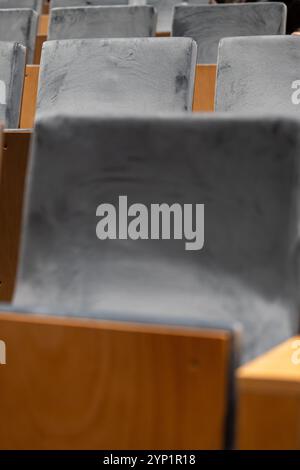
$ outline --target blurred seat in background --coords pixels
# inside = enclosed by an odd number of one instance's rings
[[[217,5],[184,5],[176,6],[175,8],[172,32],[174,36],[182,36],[191,37],[197,42],[198,48],[197,64],[215,64],[217,61],[218,45],[220,40],[225,37],[240,36],[265,35],[272,35],[285,34],[286,20],[286,6],[283,4],[270,2],[268,3],[235,4]]]
[[[25,47],[18,43],[0,42],[0,122],[3,123],[6,128],[17,128],[19,124],[23,85],[25,71],[26,51]]]
[[[170,32],[172,28],[172,24],[174,9],[175,5],[182,4],[181,0],[136,0],[141,4],[146,3],[144,4],[152,5],[157,10],[158,16],[157,31],[161,33],[166,33]]]
[[[300,28],[300,0],[278,0],[280,4],[281,3],[286,4],[287,8],[287,23],[286,30],[287,34],[291,34]],[[208,2],[214,4],[219,3],[245,3],[245,0],[211,0]],[[246,4],[258,0],[249,0],[251,1],[246,0]],[[198,0],[194,0],[195,3]],[[276,2],[277,0],[271,0]],[[193,3],[190,0],[189,3]]]
[[[38,94],[37,115],[52,112],[58,113],[67,110],[77,113],[83,110],[102,114],[106,112],[125,113],[163,111],[180,111],[192,109],[196,57],[197,49],[195,42],[188,38],[136,38],[132,39],[92,39],[57,41],[51,41],[44,43],[42,56]]]
[[[134,2],[131,2],[131,0],[51,0],[50,3],[50,9],[55,8],[76,7],[87,6],[120,5],[127,5]]]
[[[25,46],[27,51],[27,63],[32,63],[33,59],[38,23],[38,16],[37,12],[31,9],[27,9],[4,9],[0,10],[0,41],[13,42],[18,42]]]
[[[155,36],[157,17],[154,7],[142,6],[90,6],[88,7],[56,8],[51,10],[48,38],[50,40],[58,39],[107,38],[140,37]]]
[[[0,0],[0,9],[13,9],[28,8],[36,11],[39,15],[42,14],[44,0]]]
[[[300,60],[300,42],[296,36],[266,36],[262,37],[254,37],[228,38],[220,41],[217,75],[216,97],[215,106],[216,111],[273,112],[294,112],[299,114],[300,92],[300,75],[297,66]]]

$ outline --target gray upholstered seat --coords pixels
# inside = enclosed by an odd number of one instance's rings
[[[225,39],[220,42],[217,77],[216,99],[215,109],[223,111],[248,111],[291,112],[300,113],[299,89],[300,85],[300,39],[296,36],[266,37],[252,37]],[[292,98],[295,93],[296,103]]]
[[[136,39],[99,39],[52,41],[44,43],[42,54],[38,95],[37,114],[69,110],[75,113],[82,111],[103,113],[108,112],[124,113],[140,111],[144,113],[154,111],[172,111],[191,110],[192,106],[196,57],[196,45],[193,40],[186,38],[138,38]]]
[[[57,8],[51,10],[48,38],[50,40],[56,39],[107,38],[144,37],[155,35],[156,28],[157,16],[154,8],[147,6],[97,6],[79,7]]]
[[[277,35],[285,33],[286,21],[286,6],[282,3],[268,2],[270,3],[224,4],[226,5],[184,5],[175,7],[173,26],[173,35],[191,37],[196,40],[198,47],[198,53],[197,62],[201,64],[212,64],[217,62],[217,57],[218,45],[221,38],[239,36],[266,35]]]
[[[146,4],[153,5],[156,9],[158,13],[158,23],[157,28],[158,32],[171,32],[174,12],[174,7],[181,4],[208,4],[210,0],[132,0],[132,2],[136,2],[141,3],[145,2]]]
[[[295,177],[299,169],[299,121],[279,118],[251,117],[181,115],[109,117],[74,115],[40,119],[36,129],[28,184],[21,260],[13,309],[34,312],[171,324],[197,325],[203,321],[231,323],[240,322],[244,328],[243,359],[249,359],[297,332],[298,323],[296,289],[297,258],[299,254],[296,199],[298,182]],[[118,197],[127,195],[127,204],[142,203],[150,210],[150,204],[205,204],[205,244],[201,251],[185,251],[185,240],[131,239],[113,239],[99,240],[96,235],[96,227],[100,219],[96,214],[97,207],[104,203],[114,204],[118,218]],[[121,216],[126,218],[126,209]]]
[[[0,42],[0,121],[8,128],[18,128],[19,120],[25,69],[26,51],[24,47],[18,43]]]
[[[27,62],[31,64],[33,60],[38,21],[38,16],[37,12],[31,9],[23,8],[21,9],[6,9],[0,10],[0,41],[13,42],[18,42],[24,45],[27,50]]]
[[[0,9],[4,9],[27,8],[35,10],[39,15],[40,13],[41,15],[43,6],[44,0],[0,0]]]
[[[170,32],[172,28],[172,23],[175,5],[181,4],[183,2],[180,0],[145,0],[146,3],[155,7],[158,13],[158,17],[157,32]],[[142,0],[138,0],[141,2]]]

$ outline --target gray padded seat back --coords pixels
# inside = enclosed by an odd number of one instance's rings
[[[19,124],[19,120],[25,70],[26,50],[23,46],[17,43],[4,42],[0,42],[0,122],[4,124],[6,128],[17,128]]]
[[[148,5],[154,6],[157,11],[158,15],[158,19],[157,30],[159,32],[170,32],[172,28],[172,23],[175,5],[183,3],[181,0],[145,0]],[[138,1],[144,1],[140,0]]]
[[[50,112],[57,112],[69,110],[75,113],[82,111],[103,113],[108,111],[120,113],[140,111],[144,113],[155,111],[172,111],[191,110],[192,106],[196,57],[196,45],[193,40],[186,38],[141,38],[137,39],[99,39],[51,41],[44,43],[41,62],[38,96],[37,111],[38,115]]]
[[[220,42],[218,62],[215,109],[222,111],[257,111],[280,112],[300,112],[299,104],[293,104],[292,95],[299,89],[300,81],[294,90],[291,86],[300,79],[300,38],[296,36],[266,37],[252,37],[225,39]]]
[[[220,39],[227,37],[261,35],[274,35],[285,34],[286,22],[286,6],[282,3],[269,2],[269,3],[228,4],[220,5],[209,5],[187,6],[189,5],[175,7],[173,26],[173,35],[191,37],[197,42],[198,48],[198,53],[197,62],[200,64],[213,64],[217,63],[218,46]]]
[[[227,116],[167,115],[160,116],[156,113],[154,117],[136,116],[119,117],[78,115],[45,117],[37,124],[29,173],[23,235],[23,245],[14,306],[31,311],[109,318],[111,314],[120,319],[196,325],[199,321],[243,323],[245,331],[244,359],[249,359],[295,333],[297,329],[297,314],[295,254],[298,249],[297,206],[300,123],[292,120]],[[143,239],[114,239],[98,240],[95,229],[100,219],[96,214],[97,207],[104,203],[113,204],[119,218],[118,199],[122,195],[127,197],[127,208],[134,203],[144,204],[151,212],[150,204],[205,204],[205,235],[204,248],[198,252],[185,250],[185,239],[147,239],[148,227],[143,225]],[[120,214],[125,220],[121,228],[127,236],[126,209]],[[133,220],[134,207],[127,221]],[[198,224],[201,237],[202,223]],[[153,224],[148,217],[149,229]],[[193,220],[195,228],[195,206]]]
[[[27,50],[27,62],[32,63],[34,55],[35,42],[36,38],[38,22],[38,13],[30,9],[23,8],[21,9],[6,9],[0,10],[0,41],[13,42],[18,42],[24,45]]]
[[[155,36],[157,16],[154,8],[147,6],[93,6],[89,7],[56,8],[51,10],[48,40],[95,38],[114,38],[137,37],[146,37]]]
[[[55,8],[76,7],[88,6],[115,5],[126,5],[131,2],[127,0],[51,0],[50,5],[50,9]]]
[[[0,9],[8,9],[23,8],[27,8],[35,10],[38,14],[42,13],[43,4],[43,0],[0,0]]]

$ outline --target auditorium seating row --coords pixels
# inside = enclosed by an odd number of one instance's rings
[[[228,35],[281,34],[285,32],[285,8],[283,4],[271,3],[236,5],[200,6],[195,7],[183,5],[175,8],[173,32],[174,36],[190,36],[196,40],[198,46],[197,59],[196,88],[194,110],[212,110],[215,68],[206,64],[215,64],[217,60],[217,49],[220,38]],[[98,7],[55,9],[50,24],[49,39],[64,39],[81,38],[85,39],[99,35],[113,37],[119,35],[124,36],[151,36],[155,29],[155,11],[150,7],[145,6],[137,7]],[[7,23],[7,13],[11,19],[16,15],[24,15],[23,23],[18,26],[21,32],[28,31],[28,36],[23,40],[19,39],[19,33],[15,34],[15,27],[11,32],[9,21],[7,27],[8,37],[1,27],[0,39],[7,41],[14,37],[14,42],[19,41],[28,48],[30,60],[33,56],[34,46],[32,31],[36,30],[37,22],[36,15],[32,10],[23,9],[19,10],[0,10],[0,27],[2,22]],[[16,90],[14,101],[16,109],[20,109],[21,90]],[[32,127],[35,102],[29,120],[21,123],[21,127]],[[6,127],[17,127],[17,110],[13,113],[14,119],[6,123]],[[28,67],[28,75],[37,81],[38,70]],[[24,62],[23,55],[19,52],[18,74]],[[206,95],[206,84],[209,84],[210,92],[204,103],[202,97]],[[27,88],[33,93],[36,85],[30,81]],[[31,26],[26,28],[29,13],[31,17]],[[192,26],[195,18],[197,19],[197,27]],[[235,23],[231,21],[232,17],[236,19]],[[191,13],[185,13],[186,9]]]
[[[284,34],[286,23],[286,8],[284,4],[271,2],[265,3],[232,5],[228,4],[211,6],[207,5],[191,5],[185,4],[177,5],[172,11],[172,22],[166,31],[162,32],[156,28],[157,22],[157,12],[154,6],[148,5],[116,5],[55,8],[51,10],[49,29],[47,18],[42,15],[38,16],[41,8],[37,8],[37,2],[32,2],[31,8],[4,9],[9,3],[5,0],[3,6],[0,0],[0,41],[6,41],[19,42],[27,47],[28,63],[39,62],[41,44],[44,39],[65,39],[107,37],[141,37],[153,36],[158,31],[165,34],[172,30],[172,36],[183,36],[192,37],[198,43],[198,53],[197,62],[201,64],[216,64],[218,44],[220,39],[228,36],[272,34]],[[41,27],[43,34],[38,36]]]
[[[225,26],[227,7],[241,8],[238,33],[246,37],[225,38],[236,33],[212,33],[207,47],[201,51],[203,42],[190,29],[184,32],[179,24],[197,16],[197,7],[185,6],[175,7],[173,34],[189,37],[100,39],[88,37],[44,42],[40,70],[27,65],[22,107],[34,107],[35,91],[27,79],[31,71],[39,72],[36,120],[28,170],[27,163],[30,130],[5,129],[0,178],[0,299],[9,302],[0,306],[0,337],[9,347],[9,366],[0,371],[0,448],[180,448],[299,448],[300,380],[298,354],[299,345],[298,268],[299,121],[294,117],[247,116],[248,111],[298,111],[291,99],[292,84],[297,78],[298,38],[284,36],[285,6],[271,3],[258,5],[225,5],[221,19]],[[95,234],[97,205],[103,201],[115,204],[120,194],[126,194],[130,203],[205,204],[205,250],[200,253],[184,251],[182,240],[98,240]],[[10,128],[17,127],[20,112],[26,53],[24,45],[0,42],[4,89],[3,119]],[[213,75],[217,64],[216,110],[236,113],[201,115],[192,112],[195,84],[200,57]],[[22,230],[20,225],[25,173],[28,172]],[[70,13],[54,9],[52,15],[62,24]],[[17,281],[14,289],[20,231],[22,236]],[[221,12],[222,6],[207,7],[207,12]],[[135,7],[141,11],[154,13],[151,7]],[[215,53],[220,38],[226,36],[220,43],[218,61]],[[287,340],[270,353],[265,351]],[[26,434],[15,431],[26,428]]]
[[[142,110],[146,112],[153,110],[171,111],[182,110],[202,110],[197,107],[196,94],[199,96],[200,81],[195,80],[197,47],[195,42],[188,38],[151,38],[147,39],[126,39],[49,41],[44,44],[41,67],[32,69],[34,73],[31,80],[23,86],[25,70],[25,48],[19,44],[9,43],[0,43],[2,79],[2,93],[0,115],[7,128],[17,128],[21,117],[21,128],[29,128],[33,126],[35,112],[49,111],[70,108],[76,111],[81,108],[83,99],[86,108],[90,106],[102,112],[110,110],[127,111]],[[299,60],[299,40],[297,36],[261,36],[257,37],[225,38],[220,43],[217,70],[215,111],[283,111],[297,113],[298,107],[292,97],[294,89],[297,94],[298,80],[294,66],[295,60]],[[278,53],[283,58],[278,66]],[[271,83],[276,75],[276,84]]]

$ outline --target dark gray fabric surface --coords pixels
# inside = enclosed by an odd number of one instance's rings
[[[20,9],[6,9],[0,10],[0,41],[9,42],[18,42],[25,46],[27,50],[27,62],[32,63],[34,55],[35,44],[38,24],[38,15],[36,11],[29,9],[24,8]]]
[[[17,128],[19,123],[20,111],[22,97],[23,85],[25,70],[26,52],[25,47],[18,43],[6,42],[0,42],[0,120],[6,128]]]
[[[21,256],[14,308],[45,313],[63,312],[73,315],[103,318],[103,311],[125,320],[131,318],[162,323],[195,324],[205,321],[212,323],[241,324],[244,330],[243,361],[252,358],[297,332],[299,316],[298,281],[298,265],[299,255],[297,202],[299,154],[299,122],[277,118],[252,118],[229,116],[183,116],[111,118],[107,116],[44,118],[37,125],[29,174]],[[185,251],[183,240],[99,240],[96,236],[96,207],[102,203],[117,203],[118,195],[128,195],[128,203],[205,204],[205,245],[202,251]]]
[[[292,96],[300,86],[300,81],[296,88],[291,87],[294,82],[300,80],[300,46],[299,37],[295,36],[265,36],[261,37],[252,37],[225,39],[221,41],[219,50],[215,109],[221,111],[234,111],[245,112],[249,111],[266,112],[283,112],[294,113],[300,116],[300,104],[293,103]]]
[[[157,16],[154,8],[149,6],[90,6],[86,7],[56,8],[51,10],[49,29],[48,36],[48,40],[95,38],[113,38],[144,37],[155,36],[157,19]]]
[[[274,35],[285,34],[286,20],[286,7],[283,3],[269,2],[267,3],[259,3],[212,5],[182,5],[175,8],[173,27],[173,36],[180,36],[191,37],[197,42],[198,48],[198,53],[197,62],[200,64],[213,64],[217,62],[218,45],[221,38],[239,36],[266,35]]]

